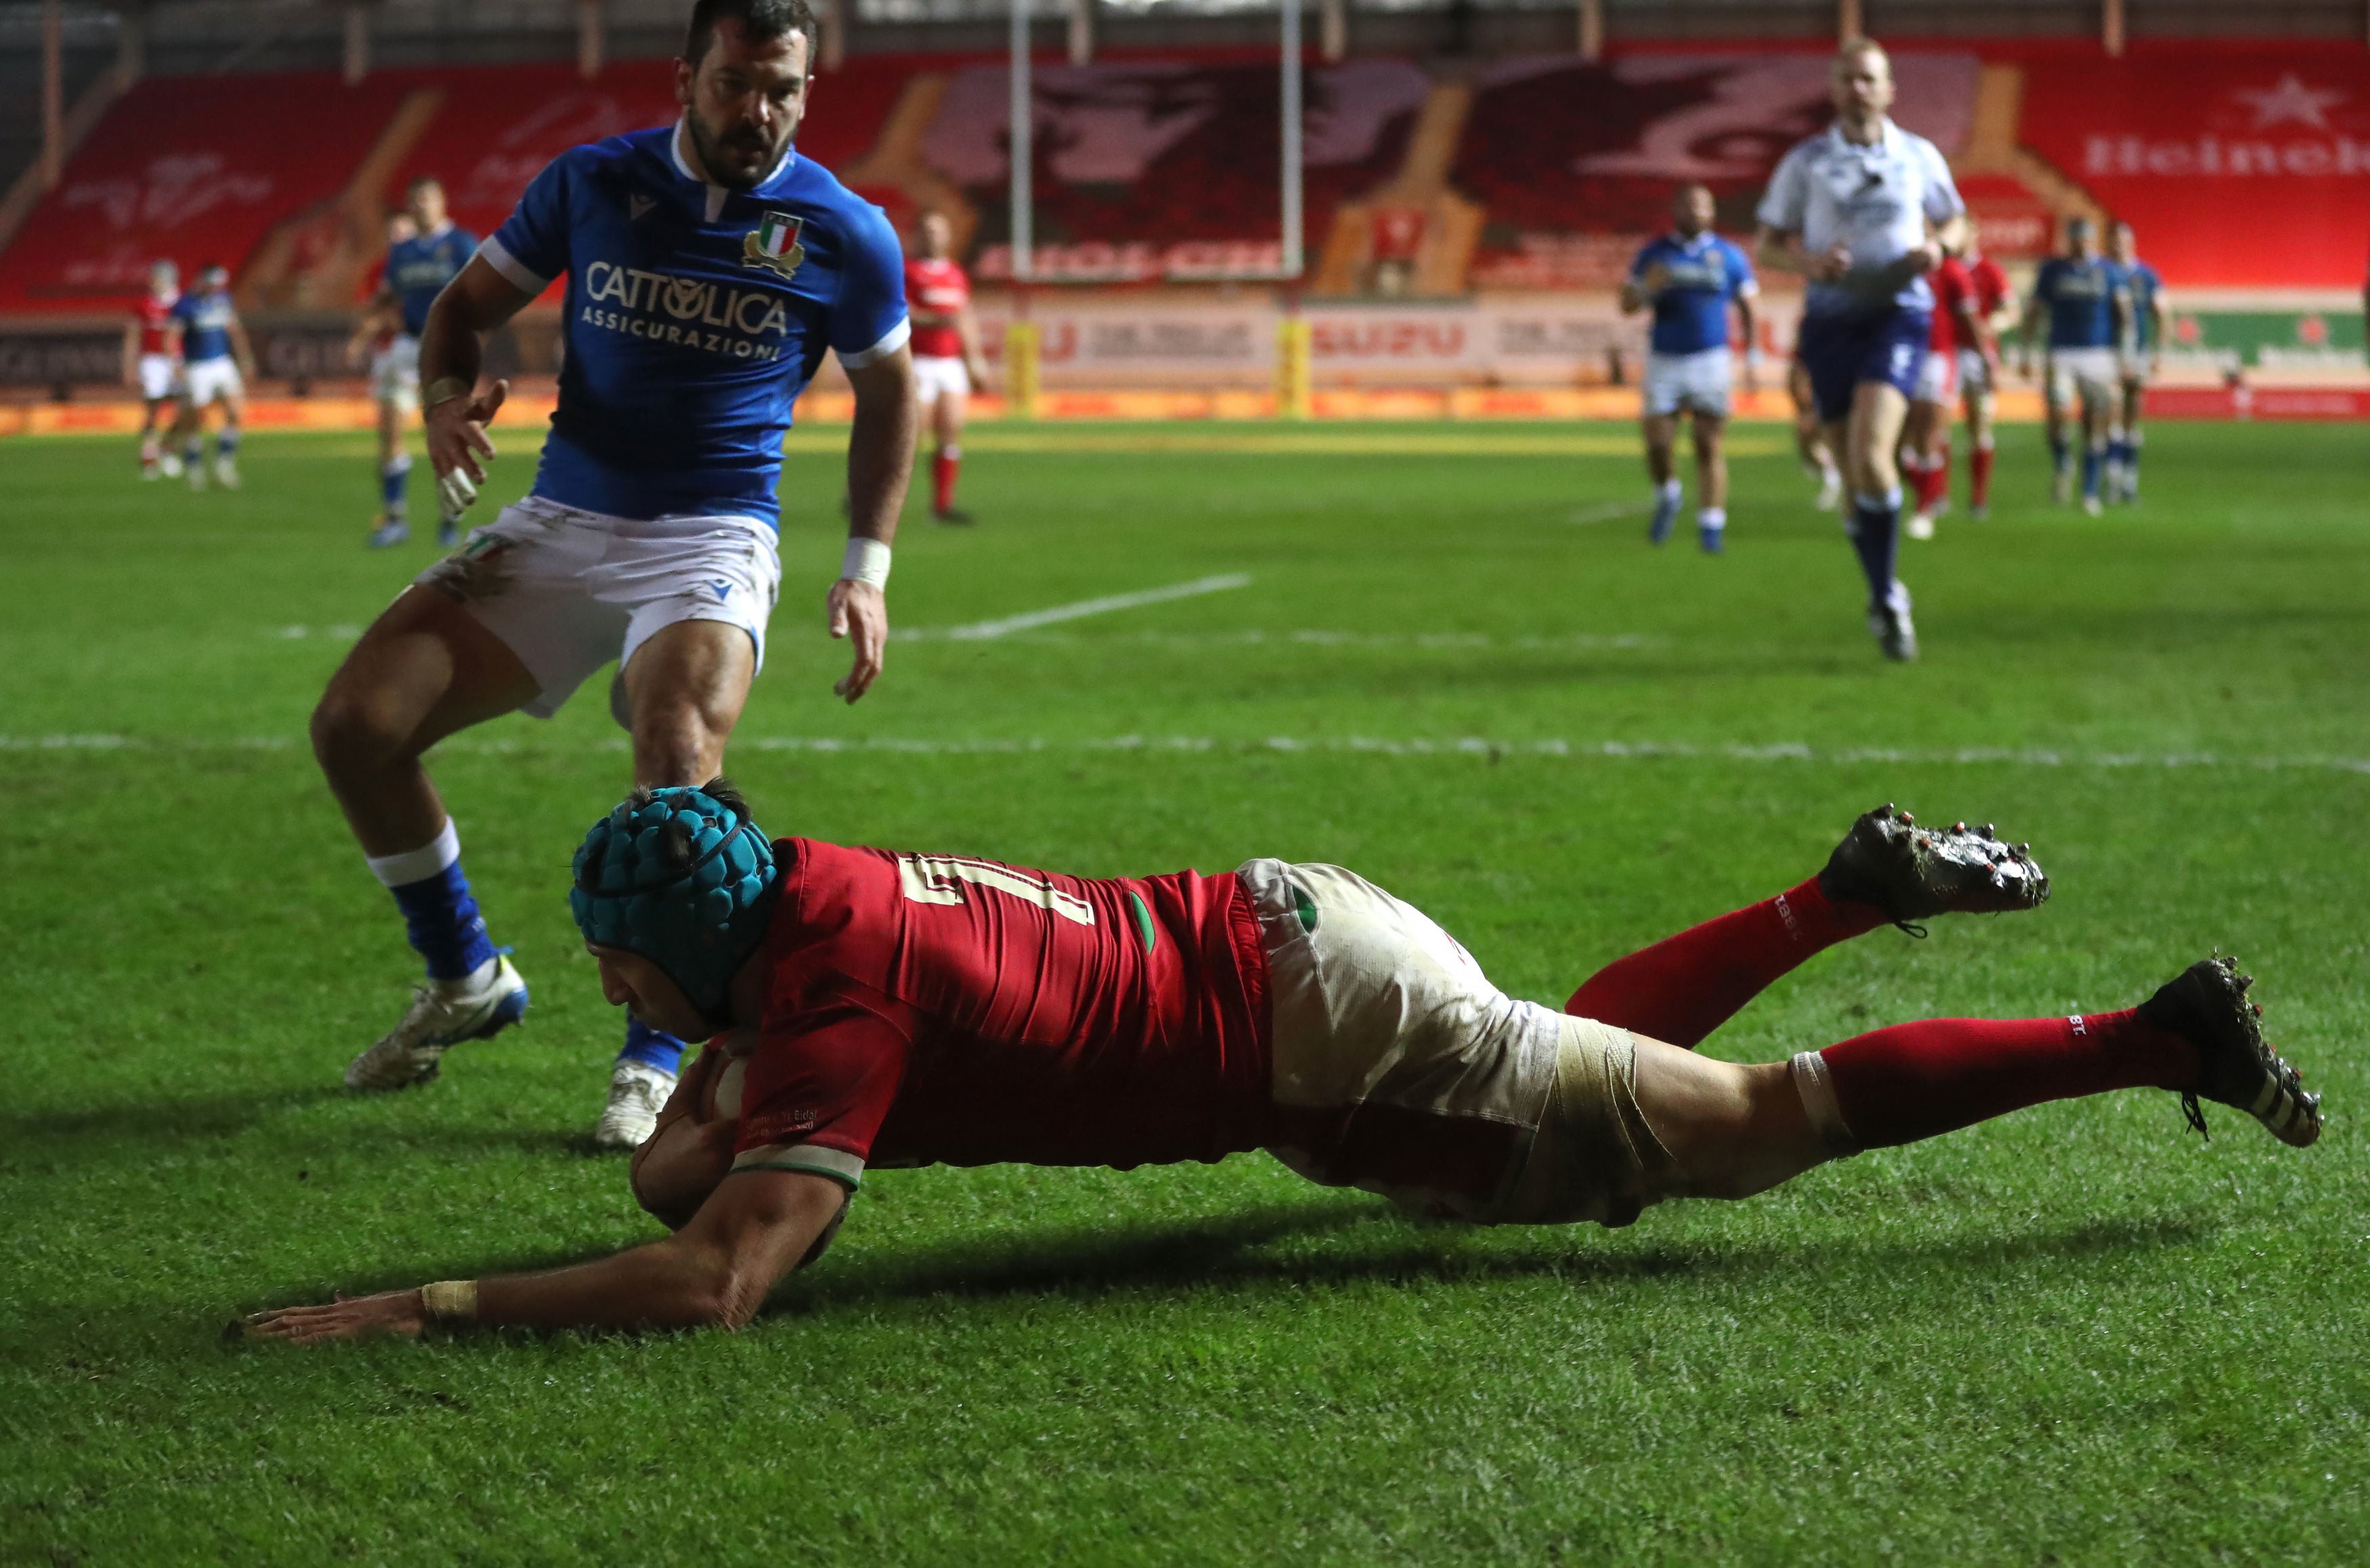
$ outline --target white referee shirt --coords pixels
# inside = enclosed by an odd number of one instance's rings
[[[1925,241],[1927,223],[1942,223],[1965,212],[1944,156],[1929,141],[1902,130],[1888,119],[1881,121],[1879,141],[1865,146],[1847,141],[1837,125],[1796,145],[1779,163],[1755,216],[1761,223],[1800,235],[1806,253],[1821,255],[1840,244],[1849,246],[1854,274],[1888,267]],[[1812,282],[1806,291],[1805,312],[1820,315],[1866,309],[1877,303],[1848,277],[1837,283]],[[1917,278],[1893,298],[1896,304],[1930,310],[1933,297],[1924,279]]]

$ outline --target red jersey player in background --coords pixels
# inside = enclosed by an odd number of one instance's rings
[[[1950,415],[1959,389],[1962,351],[1973,348],[1981,356],[1994,352],[1976,313],[1973,281],[1966,268],[1946,240],[1943,261],[1927,278],[1934,295],[1928,349],[1904,429],[1902,466],[1916,485],[1916,506],[1904,529],[1909,538],[1927,541],[1934,536],[1935,521],[1948,501]]]
[[[926,209],[916,222],[917,254],[905,261],[905,292],[911,322],[911,349],[919,400],[929,419],[935,443],[933,461],[933,516],[943,523],[971,523],[973,518],[952,504],[961,458],[961,441],[969,394],[985,385],[985,365],[979,349],[970,302],[970,280],[952,255],[952,224],[944,213]]]
[[[179,297],[177,266],[169,260],[158,259],[150,266],[148,292],[134,311],[124,334],[122,375],[125,385],[139,392],[144,408],[138,449],[143,479],[178,475],[181,471],[178,455],[163,451],[163,433],[171,426],[166,415],[176,411],[179,389],[179,368],[172,311]]]
[[[1979,251],[1979,223],[1971,212],[1965,223],[1965,241],[1962,258],[1973,290],[1975,316],[1985,331],[1982,346],[1961,348],[1960,382],[1964,415],[1970,431],[1970,517],[1976,521],[1986,519],[1995,446],[1994,423],[1998,369],[1996,347],[2000,334],[2014,318],[2015,308],[2008,279],[2000,267]]]
[[[1559,1013],[1503,995],[1445,931],[1343,868],[1254,858],[1234,873],[1087,879],[979,860],[765,839],[721,780],[703,788],[641,789],[592,828],[577,853],[570,905],[611,1001],[681,1037],[713,1036],[633,1157],[636,1197],[676,1233],[605,1259],[540,1274],[456,1281],[253,1315],[252,1333],[303,1342],[420,1332],[431,1322],[554,1326],[746,1324],[781,1277],[823,1253],[869,1167],[1014,1162],[1127,1168],[1265,1150],[1311,1181],[1375,1192],[1417,1213],[1478,1223],[1626,1225],[1668,1196],[1747,1197],[1840,1156],[1922,1139],[2045,1101],[2146,1085],[2179,1093],[2197,1126],[2199,1095],[2243,1107],[2295,1148],[2317,1139],[2319,1104],[2266,1044],[2232,962],[2203,960],[2134,1010],[2008,1022],[1947,1019],[1895,1025],[1782,1061],[1746,1065],[1708,1059],[1692,1048],[1761,990],[1818,951],[1883,926],[1942,912],[2033,909],[2048,886],[2031,859],[1983,830],[1921,829],[1889,807],[1863,815],[1815,878],[1615,962],[1584,983]]]

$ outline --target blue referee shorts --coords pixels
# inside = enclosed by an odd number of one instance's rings
[[[1840,422],[1849,416],[1855,386],[1866,382],[1893,385],[1906,397],[1913,397],[1930,338],[1931,318],[1928,310],[1897,306],[1870,315],[1805,315],[1798,331],[1798,356],[1810,376],[1816,412],[1823,422]]]

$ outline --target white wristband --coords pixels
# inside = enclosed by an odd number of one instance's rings
[[[881,541],[861,536],[848,538],[840,576],[840,580],[854,580],[884,589],[890,575],[892,552],[891,545]]]

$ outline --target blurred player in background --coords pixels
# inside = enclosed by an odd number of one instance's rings
[[[913,323],[911,345],[917,395],[930,424],[935,445],[932,463],[934,519],[944,523],[969,524],[974,517],[953,505],[961,458],[961,443],[970,394],[985,386],[986,372],[974,326],[969,278],[952,254],[952,224],[943,212],[926,209],[918,218],[915,232],[919,254],[905,261],[905,289]]]
[[[425,175],[409,182],[405,216],[412,232],[402,235],[392,230],[379,286],[365,312],[365,331],[383,322],[394,326],[370,363],[373,392],[378,406],[379,467],[383,509],[367,539],[371,547],[384,548],[408,540],[408,483],[412,462],[403,444],[403,425],[418,411],[420,399],[419,358],[420,336],[437,294],[459,273],[476,249],[477,238],[450,222],[441,182]],[[438,543],[446,548],[458,542],[458,513],[443,506],[440,496]]]
[[[1794,423],[1798,454],[1806,476],[1818,480],[1820,487],[1814,499],[1815,509],[1831,512],[1840,507],[1843,480],[1833,452],[1826,441],[1818,412],[1808,369],[1800,359],[1799,349],[1788,359],[1788,390],[1797,413]]]
[[[2137,257],[2134,230],[2128,222],[2116,222],[2110,230],[2111,258],[2119,269],[2124,303],[2120,345],[2120,432],[2110,447],[2107,484],[2111,500],[2137,501],[2140,453],[2144,441],[2142,422],[2146,384],[2160,370],[2161,349],[2167,335],[2168,307],[2160,277],[2153,267]]]
[[[679,121],[570,149],[547,166],[429,311],[419,339],[428,448],[444,503],[456,512],[474,499],[495,448],[485,429],[507,395],[506,382],[477,389],[485,339],[559,278],[567,279],[558,399],[532,492],[417,578],[362,636],[326,691],[311,724],[316,754],[375,876],[389,889],[428,971],[398,1024],[346,1068],[349,1087],[391,1091],[431,1081],[449,1046],[494,1035],[525,1013],[528,986],[490,938],[461,865],[458,835],[420,757],[441,738],[513,711],[551,717],[587,677],[615,660],[607,709],[630,733],[635,780],[652,785],[713,777],[758,670],[780,576],[777,488],[793,403],[829,352],[838,354],[856,395],[847,473],[851,537],[825,605],[831,635],[854,638],[855,658],[836,691],[853,704],[882,668],[890,547],[912,466],[915,415],[900,246],[886,218],[791,145],[806,106],[817,20],[804,0],[696,0],[675,74]],[[593,1138],[607,1148],[639,1144],[675,1081],[684,1042],[639,1020],[628,1024]]]
[[[1849,530],[1869,589],[1869,626],[1885,658],[1908,661],[1917,653],[1910,595],[1894,573],[1902,498],[1895,452],[1931,334],[1932,293],[1925,276],[1941,263],[1943,244],[1955,244],[1963,206],[1942,155],[1927,140],[1900,129],[1886,115],[1895,95],[1888,56],[1874,41],[1860,38],[1839,47],[1829,69],[1835,123],[1793,148],[1779,164],[1759,209],[1758,257],[1766,267],[1801,274],[1809,280],[1798,343],[1828,444],[1838,452],[1854,498]]]
[[[1701,550],[1713,555],[1723,551],[1728,476],[1721,439],[1731,409],[1731,375],[1729,315],[1733,305],[1746,346],[1746,388],[1755,390],[1758,361],[1753,301],[1759,289],[1750,263],[1742,249],[1709,231],[1716,212],[1713,194],[1702,184],[1688,184],[1674,194],[1674,232],[1649,242],[1638,254],[1618,298],[1623,314],[1652,310],[1641,418],[1648,469],[1656,492],[1648,537],[1657,546],[1668,541],[1681,509],[1682,492],[1674,456],[1678,419],[1682,413],[1691,416],[1697,477],[1697,530]]]
[[[2007,273],[1979,250],[1980,225],[1972,212],[1965,219],[1965,238],[1961,258],[1973,288],[1975,314],[1983,331],[1983,347],[1960,350],[1960,386],[1970,441],[1970,518],[1983,521],[1988,515],[1988,501],[1995,453],[1995,409],[1999,374],[1998,342],[2014,321],[2014,306]],[[1948,450],[1946,445],[1944,484],[1947,487]]]
[[[1916,506],[1904,528],[1910,538],[1927,541],[1934,536],[1936,521],[1948,503],[1950,426],[1961,386],[1962,361],[1972,351],[1988,366],[1996,353],[1980,320],[1972,277],[1963,263],[1947,246],[1943,262],[1929,277],[1935,303],[1927,352],[1904,427],[1902,458],[1916,486]]]
[[[142,479],[179,475],[179,457],[165,452],[163,437],[176,423],[170,412],[177,408],[179,383],[178,366],[175,354],[172,311],[178,299],[178,269],[171,261],[159,259],[150,266],[148,290],[124,330],[122,375],[125,385],[139,392],[144,409],[138,447]]]
[[[240,437],[245,382],[255,374],[251,347],[230,294],[227,268],[213,262],[201,269],[193,291],[181,296],[169,312],[174,349],[181,365],[181,406],[177,428],[190,488],[203,490],[208,477],[203,457],[206,413],[218,404],[223,411],[223,423],[216,438],[212,476],[225,488],[237,488],[241,482],[236,461]]]
[[[2052,502],[2063,506],[2070,496],[2072,454],[2069,418],[2078,412],[2083,446],[2082,495],[2084,510],[2094,517],[2102,510],[2100,488],[2120,393],[2119,325],[2122,304],[2119,269],[2098,252],[2095,229],[2088,219],[2076,215],[2064,221],[2062,252],[2043,261],[2037,273],[2021,327],[2023,372],[2033,375],[2032,342],[2046,326],[2046,356],[2042,365],[2049,444],[2053,462]]]

